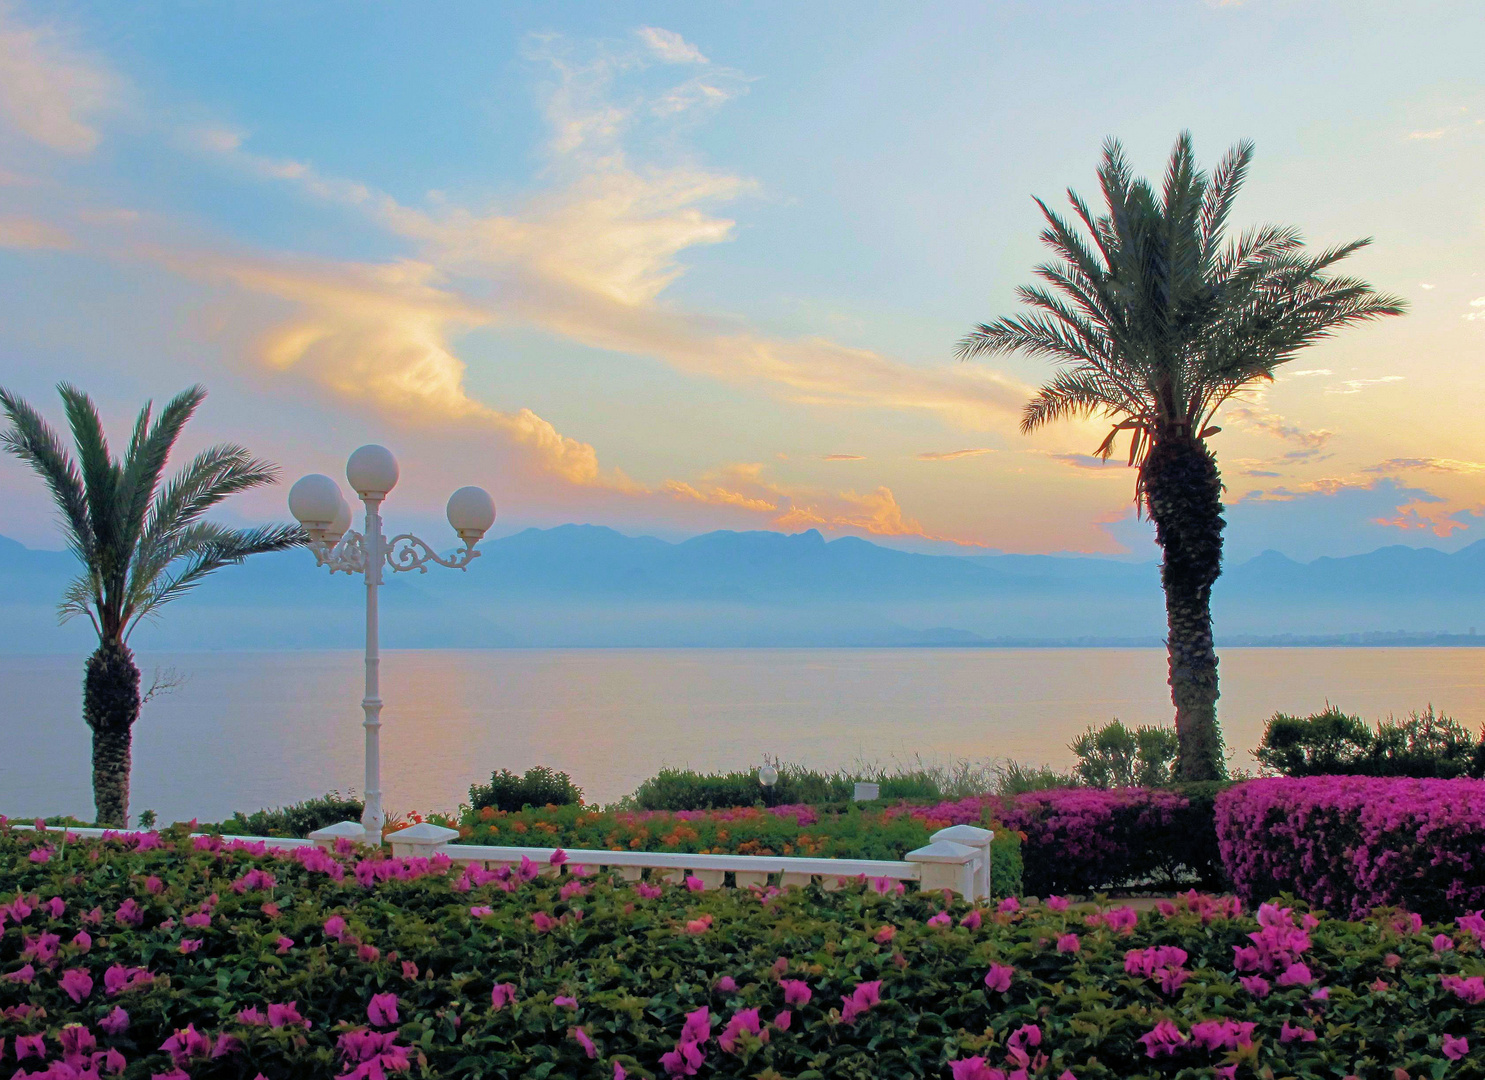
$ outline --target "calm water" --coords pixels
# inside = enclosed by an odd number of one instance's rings
[[[1118,717],[1128,722],[1170,722],[1161,650],[920,650],[391,651],[383,659],[383,767],[387,806],[395,810],[451,808],[495,768],[548,764],[570,772],[592,800],[614,801],[664,763],[710,769],[752,766],[765,754],[823,767],[906,758],[1002,758],[1067,765],[1066,743],[1087,726]],[[361,784],[360,655],[349,652],[197,653],[140,656],[147,678],[155,665],[173,667],[189,679],[183,687],[148,704],[135,732],[133,810],[154,808],[166,822],[279,804]],[[1231,649],[1222,654],[1224,732],[1243,765],[1273,711],[1310,712],[1330,701],[1368,717],[1405,712],[1429,703],[1474,726],[1485,720],[1485,649]],[[69,812],[90,816],[89,733],[80,718],[81,657],[0,657],[0,811],[15,815]]]

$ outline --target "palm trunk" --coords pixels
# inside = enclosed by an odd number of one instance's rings
[[[1220,779],[1225,773],[1222,742],[1217,720],[1218,663],[1213,640],[1210,600],[1212,587],[1221,572],[1223,518],[1221,496],[1222,486],[1216,460],[1204,443],[1185,434],[1168,435],[1153,446],[1143,468],[1145,500],[1164,554],[1161,571],[1167,606],[1169,675],[1179,747],[1175,778],[1185,781]]]
[[[127,827],[131,759],[132,727],[140,711],[140,673],[127,646],[120,643],[103,642],[87,661],[84,685],[84,717],[93,732],[93,781],[96,819],[99,826]]]

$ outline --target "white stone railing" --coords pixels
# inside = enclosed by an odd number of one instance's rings
[[[916,883],[925,891],[949,890],[971,900],[988,898],[991,893],[990,844],[994,832],[962,824],[934,832],[928,845],[907,853],[901,861],[575,849],[563,849],[568,866],[614,869],[628,880],[639,880],[647,870],[653,878],[680,883],[686,876],[697,878],[707,890],[723,887],[730,872],[737,887],[766,886],[776,877],[779,887],[807,885],[817,878],[828,891],[851,879],[866,877]],[[540,865],[547,874],[562,872],[549,861],[559,849],[552,847],[481,846],[453,843],[459,832],[426,822],[392,833],[387,840],[398,857],[444,855],[454,861],[492,866],[515,866],[524,858]],[[360,840],[360,823],[346,822],[311,833],[311,840],[328,848],[341,838]]]
[[[948,890],[973,901],[991,897],[990,845],[993,831],[959,824],[934,832],[928,845],[906,853],[902,861],[701,854],[563,848],[568,866],[616,869],[626,880],[640,880],[647,870],[654,879],[677,883],[694,876],[706,890],[724,887],[730,872],[736,887],[767,886],[776,879],[779,887],[804,886],[819,878],[822,888],[833,891],[849,880],[866,877],[916,883],[924,891]],[[455,862],[514,867],[526,857],[550,875],[563,871],[549,862],[559,848],[454,844],[458,831],[423,822],[388,836],[394,857],[444,855]],[[360,822],[344,822],[311,833],[308,839],[221,835],[223,841],[262,844],[271,849],[286,850],[314,845],[332,850],[339,839],[361,842],[365,834]],[[52,826],[44,830],[83,840],[129,835],[140,830]],[[34,826],[16,824],[14,829],[33,830]]]

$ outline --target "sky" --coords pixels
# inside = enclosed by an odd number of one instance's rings
[[[441,504],[461,484],[485,485],[501,507],[496,532],[582,521],[675,539],[713,529],[819,530],[917,550],[1154,556],[1148,524],[1134,519],[1130,469],[1089,459],[1107,427],[1097,420],[1020,434],[1019,410],[1049,369],[1031,358],[960,362],[953,346],[973,325],[1011,312],[1041,253],[1035,195],[1092,194],[1102,140],[1121,138],[1140,172],[1158,175],[1179,131],[1189,128],[1208,167],[1242,137],[1258,152],[1234,222],[1296,224],[1314,246],[1374,237],[1348,269],[1410,302],[1408,316],[1345,331],[1286,365],[1276,382],[1226,407],[1213,442],[1227,481],[1229,558],[1276,548],[1296,558],[1351,554],[1395,543],[1456,549],[1485,535],[1485,162],[1484,9],[1473,3],[1324,2],[970,3],[200,3],[194,2],[0,4],[0,382],[59,418],[53,386],[65,378],[91,391],[121,442],[137,408],[200,381],[211,391],[181,449],[232,439],[281,464],[286,483],[237,499],[226,516],[243,522],[284,518],[287,482],[308,471],[342,478],[348,452],[371,440],[394,449],[403,473],[386,515],[452,544]],[[37,548],[62,546],[43,488],[17,462],[0,460],[0,532]]]

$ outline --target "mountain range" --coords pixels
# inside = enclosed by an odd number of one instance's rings
[[[568,525],[489,540],[467,572],[390,573],[383,594],[383,644],[388,647],[527,647],[1151,645],[1162,641],[1164,619],[1158,565],[1090,557],[914,554],[849,537],[828,541],[819,533],[715,532],[674,543],[590,525]],[[1227,568],[1213,595],[1219,644],[1473,644],[1473,626],[1485,626],[1485,540],[1456,552],[1391,545],[1363,555],[1299,563],[1273,550]],[[155,650],[354,648],[362,641],[360,580],[326,573],[304,550],[262,557],[225,569],[138,632],[136,644]],[[57,627],[54,602],[76,568],[69,553],[30,549],[0,536],[0,652],[52,652],[85,649],[91,632],[85,623]]]

